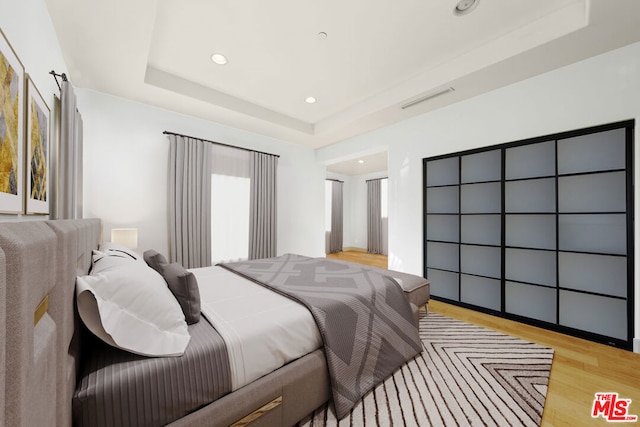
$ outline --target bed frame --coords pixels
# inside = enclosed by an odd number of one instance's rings
[[[81,359],[81,342],[82,328],[75,309],[75,277],[87,274],[91,260],[91,251],[99,246],[102,236],[102,222],[96,219],[0,223],[0,320],[0,410],[0,426],[72,426],[72,398],[76,383],[76,375]],[[231,425],[272,426],[293,425],[329,399],[329,380],[324,353],[318,350],[174,422],[171,426],[227,426]]]

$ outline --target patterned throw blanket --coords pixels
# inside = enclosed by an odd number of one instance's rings
[[[337,418],[343,418],[366,393],[405,363],[421,352],[422,346],[409,304],[400,286],[391,278],[366,269],[356,264],[339,263],[323,258],[310,258],[289,254],[274,258],[223,264],[221,266],[299,302],[305,305],[313,315],[323,339],[331,383],[334,405]]]

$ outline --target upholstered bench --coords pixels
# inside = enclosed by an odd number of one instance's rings
[[[401,272],[368,266],[363,266],[364,268],[372,270],[391,277],[397,281],[403,289],[410,303],[417,324],[418,323],[419,315],[419,309],[424,306],[427,311],[427,304],[430,297],[430,282],[426,279],[420,276]]]

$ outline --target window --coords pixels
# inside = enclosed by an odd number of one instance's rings
[[[214,146],[213,151],[211,185],[211,248],[212,264],[249,259],[250,199],[249,153],[245,151],[223,146]]]

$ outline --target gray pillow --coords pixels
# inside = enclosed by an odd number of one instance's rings
[[[182,308],[187,324],[193,324],[199,322],[201,313],[200,304],[200,295],[196,277],[195,277],[192,272],[187,271],[180,263],[162,264],[162,265],[162,275],[167,283],[169,288]]]
[[[144,261],[152,268],[159,273],[162,274],[162,265],[169,263],[164,256],[156,251],[151,249],[144,252],[143,255]]]

